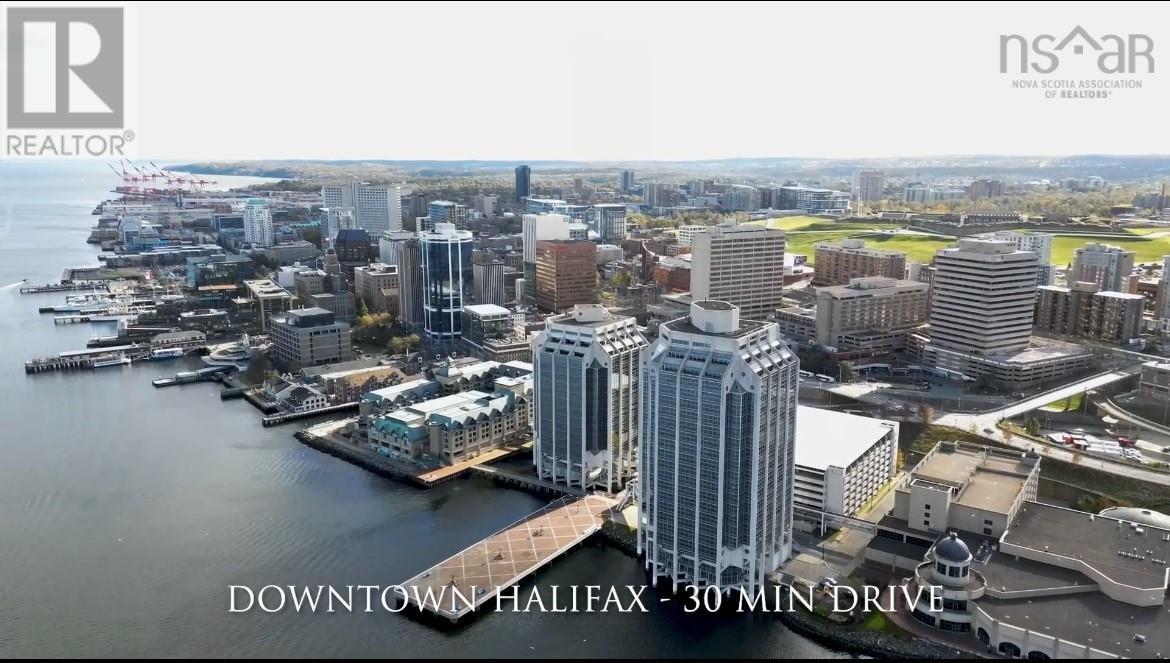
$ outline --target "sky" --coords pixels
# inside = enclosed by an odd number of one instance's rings
[[[1170,92],[1161,68],[1170,68],[1170,8],[1132,3],[670,3],[140,3],[129,3],[131,119],[138,153],[200,159],[291,159],[687,160],[744,157],[860,158],[946,154],[1064,155],[1170,153],[1170,135],[1161,130]],[[1059,71],[1049,75],[1000,74],[1000,34],[1064,36],[1079,23],[1092,35],[1143,33],[1152,40],[1155,70],[1132,75],[1100,74],[1091,58],[1063,54]],[[1047,99],[1043,89],[1012,89],[1017,80],[1135,80],[1142,88],[1111,91],[1108,99]]]

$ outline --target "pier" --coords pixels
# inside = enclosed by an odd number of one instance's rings
[[[55,356],[38,358],[25,362],[25,374],[30,374],[64,370],[92,369],[94,360],[102,356],[118,354],[134,360],[139,360],[148,356],[150,352],[150,344],[133,344],[93,349],[63,352]]]
[[[564,486],[533,476],[510,471],[490,465],[482,464],[469,467],[471,473],[480,475],[502,484],[517,486],[534,492],[563,495],[584,496],[586,492],[580,488]]]
[[[262,421],[262,425],[266,427],[272,426],[300,419],[323,415],[350,411],[358,409],[360,403],[355,401],[350,403],[339,404],[311,410],[296,412],[283,412],[263,417]]]
[[[84,290],[100,290],[107,291],[108,287],[106,283],[102,282],[78,282],[76,283],[62,283],[31,286],[24,286],[19,289],[20,294],[32,294],[66,292],[72,292]]]
[[[518,583],[551,563],[601,529],[604,514],[614,506],[615,500],[598,495],[590,495],[585,497],[563,497],[402,583],[407,603],[413,605],[421,612],[429,613],[455,623],[475,613],[504,590]]]

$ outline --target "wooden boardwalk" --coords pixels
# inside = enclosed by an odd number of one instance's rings
[[[590,495],[582,498],[565,496],[402,583],[407,602],[418,609],[455,622],[477,611],[503,590],[519,582],[583,541],[601,528],[604,513],[615,505],[614,499],[598,495]]]

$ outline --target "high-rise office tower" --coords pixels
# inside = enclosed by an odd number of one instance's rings
[[[754,594],[791,555],[795,439],[799,361],[786,347],[775,323],[741,320],[739,309],[723,301],[694,301],[689,316],[662,324],[658,341],[644,351],[639,446],[639,550],[652,577],[667,576],[676,584],[713,585],[724,591],[738,588]]]
[[[421,241],[412,233],[411,237],[403,239],[394,255],[399,268],[400,280],[400,296],[399,319],[403,324],[413,327],[424,325],[423,302],[423,283],[421,247]]]
[[[546,326],[534,342],[533,360],[535,375],[535,440],[534,463],[541,477],[562,485],[617,492],[636,472],[636,449],[638,433],[640,356],[647,343],[632,317],[611,315],[601,304],[576,305],[570,312],[546,320]]]
[[[505,266],[503,261],[492,251],[475,250],[472,258],[473,274],[473,285],[475,304],[492,304],[501,306],[507,302],[504,274]]]
[[[1037,256],[1034,252],[1017,250],[1013,243],[995,240],[961,239],[956,247],[941,249],[936,253],[929,330],[931,342],[938,347],[978,356],[1016,352],[1028,348],[1031,334],[1037,286]]]
[[[531,170],[529,166],[525,165],[520,165],[515,170],[515,179],[516,201],[521,201],[530,196],[531,190]]]
[[[1093,242],[1085,245],[1075,250],[1072,270],[1068,277],[1068,282],[1089,282],[1098,284],[1102,291],[1113,291],[1124,292],[1127,286],[1126,281],[1134,269],[1135,253],[1116,246]]]
[[[274,232],[271,211],[266,201],[259,199],[248,199],[244,211],[244,221],[245,241],[256,247],[268,247],[274,245]]]
[[[594,226],[601,243],[619,244],[626,239],[626,221],[627,209],[625,204],[597,204],[592,207]]]
[[[450,224],[461,230],[466,229],[469,216],[468,207],[451,201],[440,200],[429,203],[426,227],[422,230],[432,230],[439,224]]]
[[[554,240],[538,242],[536,246],[536,304],[539,309],[548,312],[560,312],[578,304],[588,304],[597,302],[597,289],[596,244],[585,240]]]
[[[378,236],[387,231],[402,231],[402,194],[400,185],[375,185],[359,182],[349,182],[337,185],[327,185],[322,187],[322,206],[329,209],[340,208],[348,208],[353,210],[355,227],[366,230],[371,236]]]
[[[552,240],[571,239],[571,230],[568,217],[560,214],[524,214],[522,218],[522,251],[525,291],[523,299],[528,303],[534,302],[536,294],[536,246],[539,241]]]
[[[859,170],[854,174],[853,191],[854,199],[862,203],[876,202],[882,199],[884,184],[885,171],[877,170]]]
[[[456,341],[460,334],[461,318],[465,299],[470,293],[472,278],[472,234],[468,231],[459,230],[452,224],[440,223],[434,229],[419,233],[421,258],[422,284],[422,304],[425,332],[429,338],[442,341]]]
[[[691,292],[696,301],[711,299],[729,302],[740,308],[740,314],[749,319],[765,319],[782,305],[782,290],[784,271],[785,235],[783,231],[754,225],[725,225],[709,227],[692,238]]]

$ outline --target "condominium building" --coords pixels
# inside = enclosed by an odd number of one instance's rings
[[[757,187],[746,185],[728,185],[723,193],[722,202],[722,208],[728,211],[754,211],[761,208],[761,193]]]
[[[465,205],[450,201],[440,200],[430,202],[424,230],[430,230],[435,228],[440,224],[450,224],[461,230],[466,229],[469,217],[469,208]]]
[[[504,262],[492,251],[475,250],[472,257],[474,299],[476,303],[502,305],[508,301],[508,297],[505,291]]]
[[[268,247],[274,245],[274,231],[271,211],[267,202],[261,199],[249,199],[244,208],[244,233],[245,241],[249,243],[254,247]]]
[[[664,207],[673,201],[668,199],[668,194],[669,188],[667,184],[659,182],[647,182],[642,185],[643,205],[647,207]]]
[[[853,198],[862,203],[868,203],[882,200],[885,178],[884,170],[856,170],[853,180]]]
[[[602,243],[619,244],[626,239],[627,232],[626,225],[627,207],[623,204],[599,204],[592,207],[594,226]]]
[[[419,460],[430,458],[445,464],[452,464],[472,459],[503,445],[519,442],[519,436],[530,429],[529,418],[532,378],[501,378],[496,380],[494,391],[490,393],[472,390],[426,400],[374,418],[369,427],[368,443],[371,448],[392,457]]]
[[[967,193],[972,199],[989,198],[996,198],[1004,195],[1004,184],[1001,180],[976,179],[967,188]]]
[[[274,357],[280,365],[291,372],[307,367],[353,360],[350,327],[347,323],[336,321],[333,312],[320,308],[294,309],[271,319],[269,334],[273,344]]]
[[[866,248],[863,239],[845,239],[837,243],[822,242],[815,245],[813,286],[832,286],[848,284],[853,278],[868,277],[884,277],[896,279],[904,278],[906,270],[906,252],[870,248]]]
[[[799,405],[796,420],[794,491],[795,506],[807,509],[813,517],[819,512],[825,514],[827,526],[839,524],[829,514],[853,517],[897,475],[898,437],[899,423]]]
[[[1035,253],[1016,249],[1014,243],[994,240],[962,239],[957,247],[941,249],[936,253],[932,303],[930,314],[930,337],[933,345],[974,355],[989,355],[1021,351],[1028,347],[1032,326],[1038,260]]]
[[[1038,284],[1042,286],[1052,284],[1056,273],[1052,264],[1052,245],[1054,236],[1050,234],[1038,233],[1027,233],[1009,230],[989,233],[980,236],[980,238],[1012,242],[1020,251],[1031,251],[1037,254],[1039,263],[1038,270]]]
[[[582,240],[552,240],[536,242],[536,307],[547,312],[559,312],[578,304],[589,304],[597,301],[596,244]]]
[[[929,285],[919,282],[882,277],[853,278],[848,285],[817,288],[816,327],[816,341],[820,346],[838,351],[868,352],[875,354],[894,352],[904,349],[908,333],[926,323],[927,318]]]
[[[782,303],[782,288],[784,273],[785,235],[783,231],[755,225],[724,225],[710,227],[694,235],[692,242],[691,289],[694,299],[727,301],[736,306],[746,319],[766,320]]]
[[[359,267],[354,270],[354,284],[356,296],[363,302],[370,313],[389,313],[396,316],[399,308],[399,301],[401,285],[398,265],[390,265],[383,263],[374,263],[370,265]]]
[[[778,209],[796,209],[811,214],[832,214],[837,215],[850,213],[850,196],[848,192],[800,186],[780,186],[778,203],[773,205]]]
[[[740,309],[724,301],[694,301],[688,317],[661,324],[658,341],[646,350],[642,374],[638,548],[653,579],[666,575],[674,584],[713,585],[726,592],[736,587],[754,594],[791,555],[798,374],[798,359],[785,347],[775,324],[740,319]]]
[[[457,229],[454,224],[440,223],[433,229],[419,233],[422,282],[422,297],[423,324],[426,335],[433,340],[456,341],[460,333],[461,315],[465,299],[470,295],[472,278],[472,234],[468,231]]]
[[[402,231],[402,194],[400,185],[375,185],[359,182],[350,182],[337,185],[328,185],[321,188],[322,206],[329,209],[346,208],[352,210],[353,222],[356,228],[365,229],[371,236],[379,236],[386,231]]]
[[[600,304],[576,305],[572,311],[546,320],[546,326],[533,343],[536,400],[534,464],[540,476],[552,482],[573,487],[617,492],[636,472],[639,405],[640,359],[647,342],[638,331],[634,317],[612,315]]]
[[[1069,287],[1043,286],[1038,289],[1034,319],[1034,325],[1037,330],[1054,334],[1090,339],[1113,344],[1126,344],[1140,336],[1145,299],[1144,295],[1116,292],[1101,292],[1095,283],[1076,282]]]
[[[1111,291],[1124,292],[1126,288],[1126,280],[1133,271],[1135,256],[1135,252],[1118,247],[1094,242],[1075,249],[1072,269],[1068,276],[1068,282],[1089,282],[1098,284],[1102,291]]]

